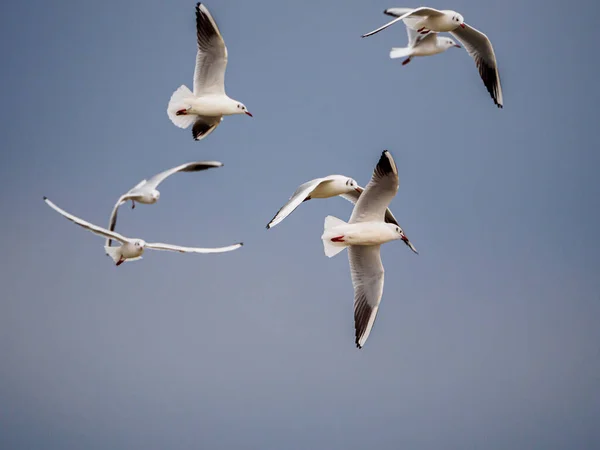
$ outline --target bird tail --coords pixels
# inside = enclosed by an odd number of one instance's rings
[[[394,59],[411,56],[412,50],[409,46],[404,48],[392,48],[389,55],[391,59]]]
[[[121,256],[119,252],[119,246],[113,247],[106,245],[104,248],[106,252],[106,254],[112,258],[115,263],[119,261]]]
[[[185,85],[181,85],[172,95],[168,105],[167,112],[169,117],[173,124],[180,128],[187,128],[195,122],[196,116],[192,114],[186,114],[176,115],[177,111],[188,108],[190,105],[186,101],[189,97],[193,97],[193,93]]]
[[[339,231],[334,229],[340,226],[348,224],[346,222],[333,216],[326,216],[324,224],[324,232],[321,238],[323,242],[325,254],[330,258],[341,252],[345,248],[349,245],[345,243],[343,232],[342,234]]]

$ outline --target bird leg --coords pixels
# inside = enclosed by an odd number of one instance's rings
[[[117,263],[116,262],[116,266],[118,266],[122,264],[125,260],[122,256],[121,257]]]
[[[135,202],[132,198],[131,202],[132,200],[132,205],[131,209],[134,209],[135,207]]]
[[[179,110],[176,112],[176,116],[185,115],[189,114],[188,113],[191,109],[191,107],[188,108]]]
[[[331,239],[332,242],[344,242],[344,235],[340,235],[342,236],[339,236],[332,238]]]
[[[411,57],[408,58],[402,62],[402,64],[403,66],[411,62]]]

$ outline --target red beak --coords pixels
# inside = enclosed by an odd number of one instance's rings
[[[460,48],[462,48],[460,45],[456,44],[455,43],[455,47]]]
[[[246,111],[245,114],[251,117],[253,117],[253,116],[250,112]]]
[[[465,24],[463,23],[459,25],[464,29],[465,28]]]

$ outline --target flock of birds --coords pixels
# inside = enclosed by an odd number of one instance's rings
[[[326,256],[333,257],[347,247],[354,293],[355,344],[361,349],[371,332],[383,293],[384,271],[380,255],[380,245],[395,240],[402,240],[414,253],[418,253],[388,207],[399,187],[398,169],[390,152],[386,150],[381,154],[370,181],[364,189],[354,179],[341,175],[332,175],[311,180],[301,185],[267,225],[267,230],[280,223],[302,203],[311,199],[341,196],[355,205],[348,223],[333,216],[326,216],[322,238]],[[192,127],[193,139],[198,141],[205,138],[216,129],[226,115],[243,114],[253,117],[244,104],[229,97],[225,94],[224,79],[228,56],[223,38],[215,21],[205,5],[196,3],[197,50],[193,92],[183,84],[172,95],[167,108],[168,116],[175,125],[181,128]],[[451,47],[461,47],[451,39],[438,36],[439,32],[449,32],[462,43],[475,62],[485,86],[498,108],[503,106],[502,90],[493,48],[487,36],[466,24],[462,15],[454,11],[421,7],[417,8],[390,8],[383,12],[396,18],[362,37],[371,36],[400,21],[405,24],[408,34],[408,45],[404,48],[392,48],[390,58],[406,57],[402,64],[406,66],[415,56],[429,56],[441,53]],[[140,260],[145,249],[172,251],[184,253],[220,253],[235,250],[243,246],[241,242],[226,247],[210,248],[187,247],[161,243],[149,243],[141,239],[125,237],[115,231],[118,209],[130,201],[132,210],[136,203],[155,204],[161,196],[156,187],[170,176],[182,172],[195,172],[222,167],[223,163],[216,161],[198,161],[180,165],[142,181],[118,199],[111,213],[108,228],[97,226],[67,212],[44,196],[44,201],[62,216],[82,227],[106,239],[105,250],[118,267],[125,261]],[[120,242],[120,246],[112,246],[112,240]]]

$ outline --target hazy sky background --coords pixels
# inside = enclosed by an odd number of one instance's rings
[[[383,8],[405,5],[388,1],[216,1],[208,3],[228,45],[227,94],[245,103],[255,117],[228,117],[211,136],[199,143],[169,121],[165,110],[172,92],[183,83],[191,88],[196,49],[193,1],[35,1],[4,3],[0,17],[1,178],[3,269],[0,273],[0,447],[8,449],[471,449],[589,449],[600,445],[600,245],[598,114],[598,2],[570,2],[578,13],[564,17],[564,6],[539,0],[488,2],[474,0],[432,1],[429,6],[455,9],[492,39],[500,67],[506,108],[496,109],[465,50],[452,49],[437,57],[416,59],[406,67],[388,58],[390,47],[406,45],[405,29],[398,25],[366,40],[359,37],[387,21]],[[301,182],[339,172],[366,184],[383,148],[393,152],[402,182],[391,208],[421,255],[414,255],[400,242],[386,245],[381,252],[386,273],[382,308],[364,350],[354,348],[353,293],[346,253],[326,259],[320,238],[326,214],[348,219],[352,206],[341,198],[307,202],[273,230],[263,228]],[[221,246],[244,240],[243,249],[222,256],[146,252],[143,261],[115,267],[102,251],[103,240],[66,221],[42,202],[43,194],[78,216],[104,226],[117,197],[142,179],[185,161],[222,160],[224,168],[175,176],[162,185],[159,204],[122,211],[117,229],[126,235],[190,246]]]

